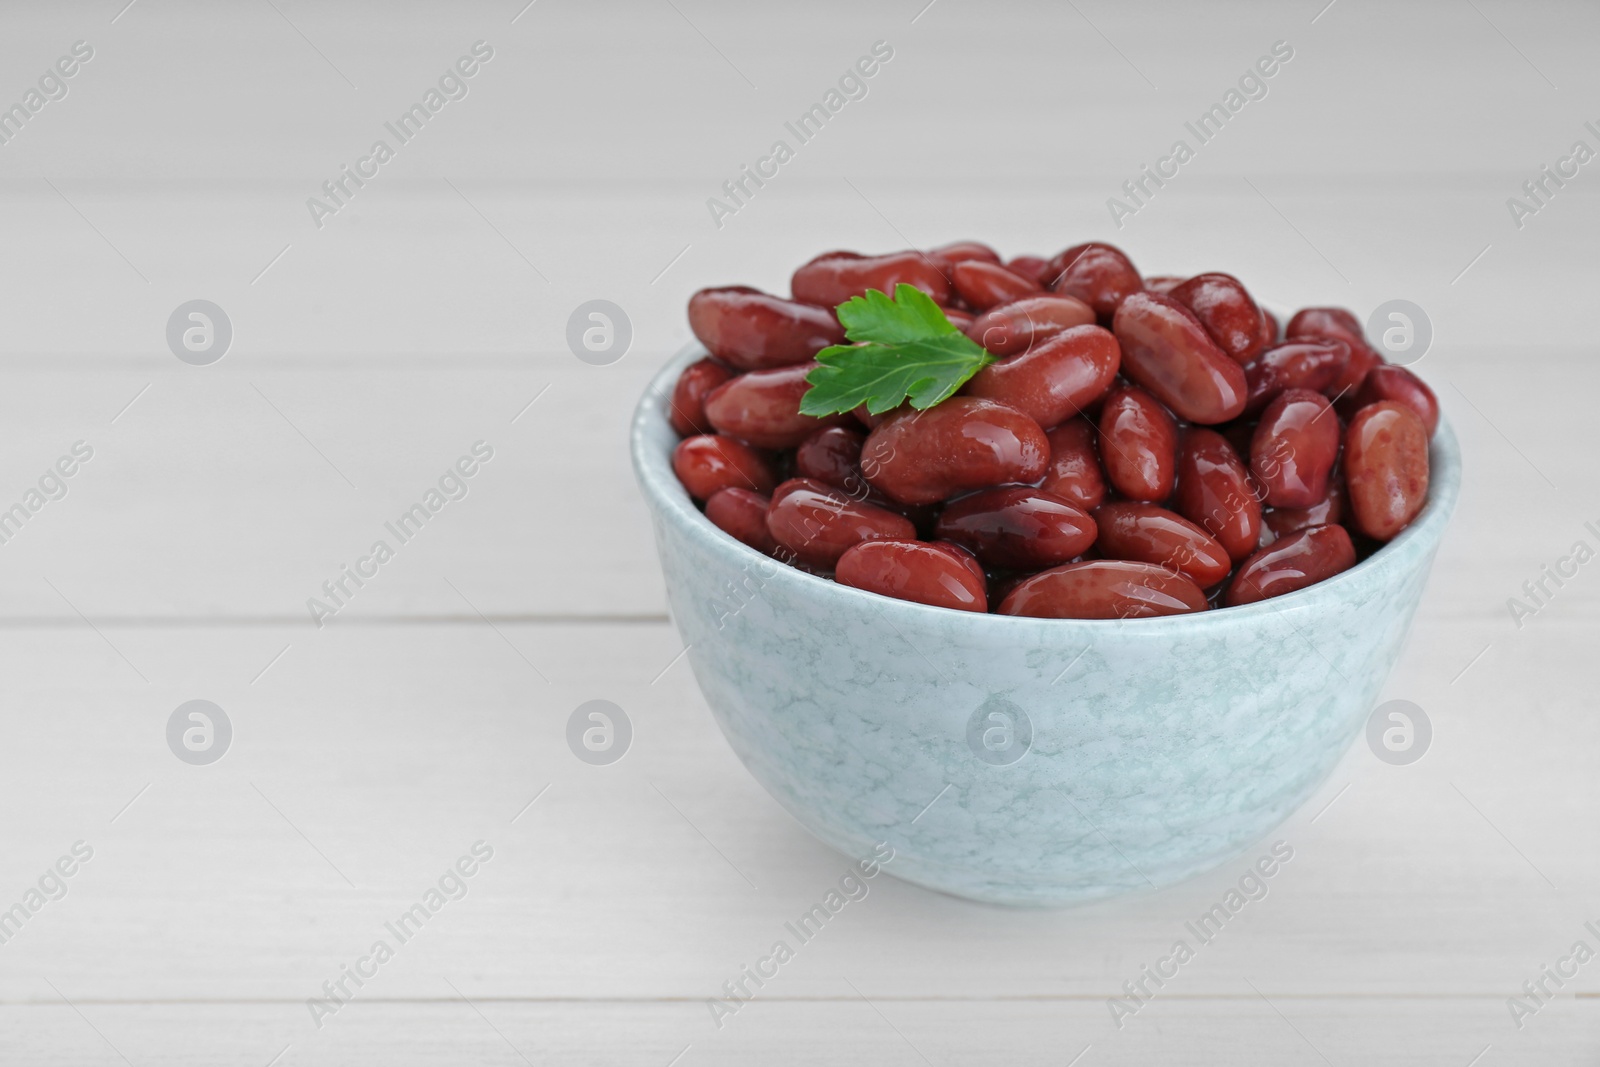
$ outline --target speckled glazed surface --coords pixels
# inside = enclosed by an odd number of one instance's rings
[[[1459,490],[1460,460],[1455,437],[1443,422],[1433,443],[1431,502],[1411,527],[1369,559],[1329,581],[1265,603],[1183,617],[1119,621],[1041,620],[960,613],[879,597],[794,570],[740,544],[704,519],[672,474],[665,398],[682,367],[705,353],[695,347],[669,362],[642,399],[633,425],[633,459],[653,520],[671,606],[704,697],[735,752],[764,787],[812,833],[848,855],[859,856],[886,840],[897,850],[891,874],[963,898],[1017,905],[1061,905],[1167,885],[1220,864],[1250,846],[1304,802],[1356,738],[1400,649]]]

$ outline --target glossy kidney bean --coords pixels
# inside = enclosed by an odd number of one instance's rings
[[[1204,593],[1191,580],[1160,565],[1131,561],[1096,560],[1064,565],[1035,574],[1014,586],[997,608],[1000,614],[1046,618],[1123,619],[1170,615],[1206,610],[1208,606]]]
[[[988,611],[986,583],[980,570],[977,576],[955,556],[935,545],[905,540],[874,540],[859,543],[846,550],[836,564],[835,579],[841,584],[895,598],[933,606],[980,613]]]
[[[960,330],[964,332],[975,321],[975,317],[972,313],[956,308],[946,307],[941,309],[948,320]]]
[[[706,417],[720,433],[736,437],[760,448],[779,449],[794,447],[818,429],[845,421],[840,415],[821,419],[799,413],[799,405],[809,386],[804,379],[818,364],[807,364],[764,371],[747,372],[721,385],[706,396],[704,404]]]
[[[1271,312],[1263,308],[1261,332],[1264,347],[1276,344],[1281,336],[1280,324],[1276,316]]]
[[[1176,473],[1177,426],[1172,417],[1155,398],[1139,389],[1125,387],[1114,390],[1103,402],[1099,421],[1101,458],[1111,485],[1123,496],[1137,501],[1154,502],[1165,500],[1173,490]]]
[[[871,432],[863,449],[862,470],[871,484],[893,499],[908,504],[931,504],[964,492],[1011,482],[1034,482],[1042,476],[1048,463],[1049,445],[1042,429],[1033,419],[1009,405],[980,398],[956,396],[925,411],[907,409],[886,420]]]
[[[1104,395],[1114,381],[1120,364],[1120,349],[1113,334],[1097,326],[1086,325],[1070,328],[1047,338],[1024,353],[990,364],[982,369],[962,388],[965,395],[997,400],[1024,412],[1042,427],[1052,427],[1079,413],[1084,407]]]
[[[768,529],[781,549],[786,549],[801,561],[816,567],[831,568],[848,548],[865,540],[916,540],[916,531],[911,521],[892,511],[857,501],[823,483],[807,479],[792,479],[773,492],[767,515]]]
[[[749,445],[730,437],[707,434],[686,438],[677,445],[673,454],[673,470],[691,496],[698,500],[707,500],[719,490],[727,488],[742,488],[765,494],[772,491],[776,483],[776,477],[767,459]]]
[[[1113,328],[1123,352],[1123,374],[1158,398],[1184,420],[1209,425],[1234,419],[1244,410],[1248,389],[1244,369],[1217,347],[1194,314],[1173,298],[1138,291],[1127,298],[1116,313]]]
[[[1008,270],[1028,278],[1043,287],[1051,279],[1048,277],[1049,261],[1045,258],[1033,255],[1020,255],[1008,261],[1004,264]]]
[[[1102,503],[1106,495],[1106,484],[1098,453],[1096,427],[1084,418],[1075,418],[1061,424],[1047,433],[1050,449],[1050,461],[1040,488],[1086,511],[1091,511]]]
[[[1429,482],[1428,434],[1422,419],[1410,407],[1396,401],[1380,401],[1361,408],[1350,423],[1345,436],[1344,468],[1347,497],[1354,525],[1361,533],[1380,541],[1388,541],[1406,527],[1425,506]]]
[[[1228,606],[1239,606],[1283,595],[1331,577],[1355,564],[1355,551],[1348,533],[1339,525],[1321,525],[1294,532],[1255,553],[1241,565],[1229,585],[1224,603]]]
[[[935,529],[936,536],[968,548],[987,566],[1023,570],[1035,570],[1071,561],[1096,541],[1096,524],[1089,514],[1057,496],[1030,487],[1008,486],[976,492],[945,505]]]
[[[943,245],[931,250],[932,254],[939,256],[951,264],[967,261],[979,261],[999,265],[1002,259],[995,250],[982,242],[972,241],[958,241]]]
[[[847,253],[829,253],[812,260],[795,271],[791,281],[792,297],[798,301],[832,308],[872,288],[892,295],[898,284],[908,284],[921,290],[941,305],[950,303],[951,289],[949,281],[938,263],[920,251],[907,251],[868,257]]]
[[[1173,290],[1183,283],[1186,279],[1180,276],[1173,276],[1163,275],[1144,278],[1144,290],[1161,295],[1170,295]]]
[[[1123,300],[1131,294],[1140,291],[1143,285],[1140,275],[1126,255],[1114,246],[1100,243],[1089,243],[1068,248],[1050,261],[1050,286],[1056,293],[1076,297],[1090,305],[1103,323],[1109,323]]]
[[[704,399],[707,394],[734,376],[735,372],[726,366],[712,359],[702,359],[686,367],[675,384],[669,404],[669,420],[674,430],[681,436],[710,433],[713,427],[705,416]]]
[[[1308,389],[1326,394],[1329,388],[1340,378],[1350,357],[1350,350],[1346,343],[1337,339],[1311,338],[1277,344],[1266,349],[1245,367],[1248,391],[1244,414],[1253,415],[1261,410],[1280,393],[1289,388]]]
[[[982,583],[987,583],[987,575],[982,565],[970,551],[962,546],[950,541],[937,540],[928,543],[930,547],[944,552],[959,562]]]
[[[844,332],[831,309],[776,297],[749,287],[704,288],[689,298],[688,313],[691,329],[712,355],[742,370],[761,370],[807,362],[822,348],[845,342]]]
[[[1336,470],[1330,478],[1328,492],[1322,501],[1305,508],[1271,508],[1263,513],[1259,545],[1263,547],[1294,532],[1314,526],[1341,523],[1346,513],[1344,488],[1341,474]]]
[[[1096,548],[1108,559],[1121,559],[1161,565],[1182,574],[1203,589],[1219,583],[1232,570],[1232,560],[1222,545],[1199,526],[1173,512],[1155,505],[1128,501],[1104,504],[1092,515],[1099,530]]]
[[[1262,312],[1240,281],[1231,275],[1213,272],[1196,275],[1172,289],[1169,295],[1190,310],[1201,323],[1210,337],[1223,352],[1240,364],[1245,364],[1263,349]]]
[[[1021,354],[1045,339],[1070,328],[1095,324],[1095,313],[1086,303],[1073,297],[1051,296],[1035,296],[994,308],[977,317],[965,330],[966,335],[992,353],[1003,357]]]
[[[1031,279],[1013,272],[998,264],[980,260],[964,260],[956,263],[952,270],[952,280],[955,291],[969,305],[979,312],[1043,292],[1042,288]]]
[[[828,426],[815,431],[798,446],[795,453],[795,471],[798,476],[822,482],[858,498],[864,495],[867,487],[859,468],[861,451],[866,438],[865,434],[845,426]]]
[[[776,546],[765,521],[770,502],[767,496],[750,490],[732,487],[719,490],[710,496],[705,505],[705,516],[720,529],[747,545],[765,553],[772,551]]]
[[[1177,457],[1178,475],[1173,507],[1179,514],[1200,526],[1213,536],[1235,562],[1243,560],[1256,550],[1262,521],[1261,503],[1249,472],[1232,445],[1219,432],[1192,426],[1185,431]]]
[[[1265,503],[1273,507],[1306,508],[1327,497],[1329,477],[1339,453],[1341,428],[1328,400],[1319,393],[1303,389],[1291,389],[1279,394],[1265,409],[1252,437],[1250,454],[1252,471],[1265,491]]]
[[[1349,358],[1342,371],[1323,392],[1331,397],[1341,396],[1358,389],[1369,370],[1383,361],[1367,342],[1361,324],[1351,312],[1343,308],[1320,307],[1302,309],[1291,318],[1285,329],[1286,338],[1324,337],[1344,341],[1350,348]]]
[[[1422,420],[1430,439],[1436,430],[1439,418],[1439,403],[1433,391],[1419,378],[1404,367],[1383,364],[1373,367],[1367,374],[1358,391],[1354,402],[1356,409],[1384,400],[1396,401],[1412,409]]]

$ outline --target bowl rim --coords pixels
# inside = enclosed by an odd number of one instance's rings
[[[1409,569],[1436,549],[1459,498],[1461,477],[1460,445],[1442,411],[1430,448],[1429,498],[1422,511],[1403,532],[1348,570],[1293,592],[1251,604],[1175,615],[1133,619],[1057,619],[959,611],[871,593],[787,565],[735,539],[709,521],[677,479],[671,464],[671,446],[661,449],[659,442],[680,440],[666,415],[672,390],[684,367],[711,354],[693,339],[672,355],[652,377],[636,407],[630,430],[630,448],[636,477],[652,514],[670,523],[734,567],[756,563],[770,564],[776,574],[763,576],[763,582],[779,582],[801,595],[836,601],[842,611],[868,608],[902,617],[909,625],[955,624],[1024,637],[1068,634],[1107,635],[1131,626],[1137,636],[1164,637],[1194,633],[1197,627],[1248,625],[1293,607],[1311,607],[1319,600],[1340,602],[1368,591],[1387,587],[1398,570]]]

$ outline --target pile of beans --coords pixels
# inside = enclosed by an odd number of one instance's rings
[[[1124,253],[1105,243],[1080,244],[1049,259],[1025,255],[1006,261],[983,243],[962,242],[923,252],[822,254],[794,272],[789,299],[741,286],[701,290],[688,301],[690,326],[711,355],[684,370],[671,397],[671,423],[683,438],[672,455],[676,474],[711,522],[746,545],[809,572],[878,594],[959,610],[1054,618],[1136,618],[1242,605],[1285,594],[1335,575],[1403,530],[1427,503],[1430,440],[1440,413],[1432,390],[1406,369],[1384,363],[1349,310],[1306,307],[1283,326],[1230,274],[1142,277]],[[956,396],[928,409],[812,417],[798,413],[817,351],[846,340],[833,308],[870,288],[891,294],[900,283],[927,292],[955,325],[999,359],[973,376]]]

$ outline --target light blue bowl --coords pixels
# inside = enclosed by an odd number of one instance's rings
[[[1046,620],[955,612],[868,594],[780,564],[729,537],[704,518],[673,475],[666,399],[682,367],[706,353],[694,347],[658,373],[639,405],[632,429],[633,463],[652,517],[671,607],[703,694],[734,751],[768,792],[818,838],[854,858],[886,840],[896,851],[888,871],[911,882],[975,900],[1017,905],[1063,905],[1168,885],[1217,866],[1248,848],[1308,799],[1359,733],[1402,645],[1459,491],[1460,455],[1452,430],[1442,422],[1432,444],[1431,501],[1409,528],[1370,558],[1330,580],[1270,601],[1195,615],[1122,621]]]

